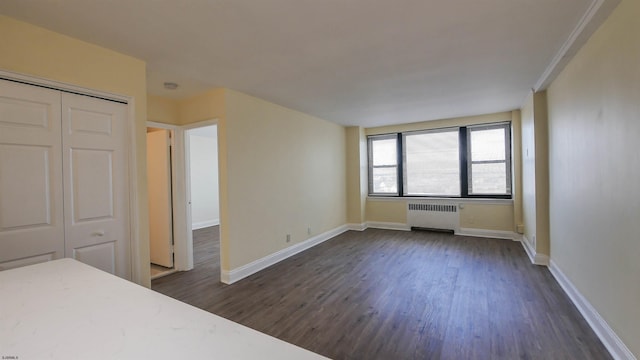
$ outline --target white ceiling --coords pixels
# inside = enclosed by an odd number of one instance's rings
[[[376,126],[505,111],[519,108],[530,89],[544,87],[584,38],[591,32],[606,7],[608,12],[618,0],[273,0],[1,0],[0,13],[136,57],[147,62],[149,94],[181,98],[215,87],[227,87],[343,125]],[[170,92],[162,88],[164,81],[178,82],[180,89]]]

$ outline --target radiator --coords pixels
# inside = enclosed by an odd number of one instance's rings
[[[457,232],[459,228],[459,212],[457,203],[450,203],[426,201],[410,201],[408,204],[408,225],[413,228],[420,228],[446,230],[450,230]]]

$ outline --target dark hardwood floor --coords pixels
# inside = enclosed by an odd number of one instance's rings
[[[208,311],[333,359],[611,359],[610,355],[546,268],[532,265],[518,242],[423,232],[407,232],[370,229],[363,232],[350,231],[231,285],[220,284],[218,227],[194,231],[195,269],[189,272],[176,273],[153,281],[152,289]]]

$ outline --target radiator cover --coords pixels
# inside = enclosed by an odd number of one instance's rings
[[[452,230],[457,233],[459,229],[459,209],[457,203],[449,202],[444,202],[428,201],[409,201],[407,205],[408,223],[409,227],[415,227],[433,229]]]

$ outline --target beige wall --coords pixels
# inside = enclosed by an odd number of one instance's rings
[[[377,198],[373,197],[366,200],[366,221],[371,222],[391,223],[400,224],[407,224],[407,200],[403,199],[394,200],[383,198]]]
[[[521,233],[524,226],[523,213],[523,201],[522,150],[522,131],[521,110],[514,110],[512,113],[512,159],[517,159],[518,161],[512,161],[512,172],[513,176],[512,180],[513,198],[513,210],[514,226],[513,231]]]
[[[179,109],[179,100],[176,100],[162,97],[147,95],[147,117],[149,121],[159,122],[162,123],[176,125],[180,124]]]
[[[521,143],[522,149],[521,153],[522,159],[522,187],[523,201],[522,205],[523,211],[524,233],[525,240],[535,249],[536,231],[536,208],[535,167],[535,142],[534,119],[534,101],[533,92],[531,92],[525,101],[521,110]]]
[[[546,90],[529,94],[522,109],[522,132],[521,136],[522,142],[522,149],[521,154],[522,162],[523,199],[522,206],[525,229],[524,233],[525,239],[535,250],[537,254],[549,255],[550,248],[549,239],[549,213],[548,150],[548,140],[547,97]]]
[[[491,204],[473,203],[466,203],[460,211],[460,228],[466,228],[503,231],[514,231],[514,217],[513,204],[507,204],[495,203]]]
[[[535,159],[536,167],[535,171],[536,199],[536,243],[535,248],[537,253],[548,255],[550,251],[549,228],[549,177],[548,173],[549,169],[548,138],[547,99],[546,91],[534,93],[534,126],[536,135],[535,140],[536,145],[535,150]]]
[[[178,102],[178,125],[186,125],[208,120],[216,120],[217,124],[218,144],[218,171],[220,230],[220,254],[221,268],[224,270],[229,270],[230,259],[229,258],[229,227],[227,226],[229,201],[228,189],[229,179],[228,175],[227,136],[227,123],[225,111],[225,89],[217,88],[187,99],[183,99]]]
[[[190,98],[177,100],[150,97],[149,112],[162,122],[184,125],[206,120],[217,120],[218,128],[221,253],[221,266],[224,271],[230,271],[347,223],[347,139],[344,127],[256,98],[227,89],[214,89]],[[285,242],[287,233],[291,235],[291,243]]]
[[[234,269],[324,232],[334,229],[346,223],[346,139],[344,127],[231,90],[225,90],[227,172],[227,220],[222,219],[228,230],[229,261],[227,269]],[[291,235],[291,243],[285,243],[287,233]],[[309,226],[312,234],[306,233]]]
[[[507,121],[511,121],[513,114],[510,110],[509,112],[504,112],[489,114],[456,118],[445,119],[421,122],[388,126],[369,128],[365,129],[366,135],[371,135],[420,130],[443,128],[452,127],[472,125],[476,124],[491,123]]]
[[[366,197],[368,190],[368,174],[367,143],[363,127],[348,127],[346,130],[346,153],[347,161],[346,165],[347,179],[347,223],[362,225],[366,222]]]
[[[140,241],[140,246],[135,255],[140,259],[141,268],[137,272],[143,285],[149,286],[149,253],[146,175],[146,122],[147,118],[146,93],[146,66],[143,61],[35,26],[0,15],[0,69],[61,82],[94,90],[132,97],[135,113],[134,117],[136,136],[135,150],[137,165],[137,199],[139,211],[136,215],[137,223],[131,225]]]
[[[638,146],[640,131],[640,13],[640,0],[623,0],[618,7],[576,55],[548,89],[550,170],[550,227],[552,260],[612,328],[636,357],[640,357],[640,240],[640,162]]]
[[[514,202],[507,203],[501,202],[488,202],[484,203],[476,201],[468,204],[460,211],[460,227],[465,228],[470,228],[486,230],[515,231],[515,219]],[[371,135],[418,130],[463,126],[476,124],[500,122],[516,120],[519,130],[519,111],[514,111],[491,114],[440,120],[372,128],[365,129],[366,135]],[[366,200],[366,221],[375,222],[407,224],[407,199],[378,199],[371,197]],[[518,169],[520,159],[513,155],[514,168]],[[515,170],[514,175],[517,179],[519,175]],[[514,191],[519,188],[514,185]],[[515,206],[520,207],[519,201]],[[515,195],[514,200],[519,199]],[[514,145],[518,145],[514,140]]]
[[[224,122],[225,116],[225,89],[221,88],[216,88],[190,98],[179,100],[178,115],[179,121],[179,125],[186,125],[201,121],[217,119],[221,122]]]

